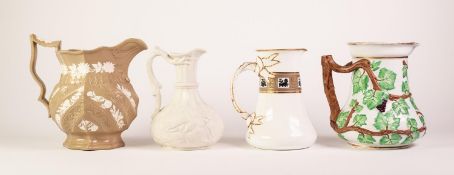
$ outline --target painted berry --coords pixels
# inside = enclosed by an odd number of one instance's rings
[[[378,104],[376,108],[381,112],[385,112],[386,110],[386,106],[387,100],[383,100],[381,104],[379,106]]]

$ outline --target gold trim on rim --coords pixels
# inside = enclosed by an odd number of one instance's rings
[[[266,52],[273,51],[277,52],[282,51],[307,51],[307,49],[303,48],[279,48],[277,49],[258,49],[255,51],[260,52]]]
[[[349,42],[348,45],[409,45],[418,46],[419,44],[420,43],[412,42],[399,42],[395,43],[389,42]]]

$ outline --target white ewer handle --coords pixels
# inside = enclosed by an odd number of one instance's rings
[[[155,97],[155,100],[154,111],[152,114],[152,118],[157,115],[157,113],[161,111],[161,91],[160,93],[161,86],[154,73],[153,68],[153,60],[157,57],[161,57],[165,59],[168,63],[175,65],[181,65],[188,64],[189,60],[190,54],[171,55],[158,47],[155,47],[152,52],[152,56],[150,58],[147,63],[147,70],[149,79],[151,83],[153,96]]]
[[[155,97],[155,101],[154,110],[152,114],[152,119],[161,109],[161,94],[160,92],[161,86],[156,77],[154,74],[153,67],[153,60],[157,57],[162,55],[155,53],[153,50],[153,54],[147,63],[147,70],[149,79],[151,83],[152,91],[153,96]]]

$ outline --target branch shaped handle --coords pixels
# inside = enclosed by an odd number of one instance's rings
[[[37,73],[36,71],[37,53],[37,45],[39,45],[43,47],[51,47],[55,48],[55,51],[59,51],[61,48],[61,41],[56,41],[48,42],[41,40],[37,39],[36,35],[31,33],[30,38],[31,50],[30,67],[30,71],[32,75],[32,76],[37,83],[41,90],[38,99],[47,109],[48,113],[48,117],[52,117],[50,116],[49,105],[49,100],[45,98],[46,92],[46,87],[44,83]]]
[[[336,63],[331,55],[325,55],[321,57],[321,61],[323,72],[323,78],[324,88],[325,94],[329,104],[331,113],[330,118],[331,128],[332,126],[335,130],[338,126],[336,124],[337,117],[341,111],[335,91],[334,82],[333,83],[332,72],[334,71],[340,73],[348,73],[353,71],[359,68],[363,69],[367,73],[369,77],[375,77],[374,73],[370,68],[370,61],[366,59],[362,59],[354,63],[350,62],[343,66]],[[378,84],[373,83],[373,88],[378,91],[379,87]]]
[[[256,114],[254,113],[250,113],[244,110],[238,105],[235,94],[235,82],[239,75],[244,72],[247,71],[252,71],[257,73],[256,70],[257,63],[255,62],[244,62],[243,64],[238,67],[231,81],[231,85],[230,89],[231,95],[232,104],[233,104],[235,110],[239,113],[240,113],[241,117],[246,120],[250,117]]]

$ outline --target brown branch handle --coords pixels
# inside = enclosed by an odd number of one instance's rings
[[[54,47],[56,51],[59,51],[61,47],[61,41],[57,41],[47,42],[37,39],[36,35],[31,33],[30,38],[31,48],[30,69],[32,76],[39,86],[41,90],[38,100],[43,104],[44,104],[47,109],[49,115],[48,116],[50,117],[49,105],[49,101],[45,98],[46,92],[46,87],[44,83],[40,77],[38,75],[36,71],[37,51],[37,45],[39,45],[45,47]]]
[[[339,104],[336,94],[333,80],[332,75],[332,71],[340,73],[348,73],[360,68],[364,69],[370,78],[376,78],[373,72],[370,68],[370,62],[366,59],[362,59],[354,63],[350,62],[343,66],[336,63],[331,55],[323,55],[321,61],[323,72],[323,77],[324,89],[326,97],[328,101],[331,113],[330,114],[330,118],[331,126],[335,129],[337,128],[336,121],[337,117],[341,110]],[[380,90],[379,84],[373,81],[373,88],[376,90]]]

